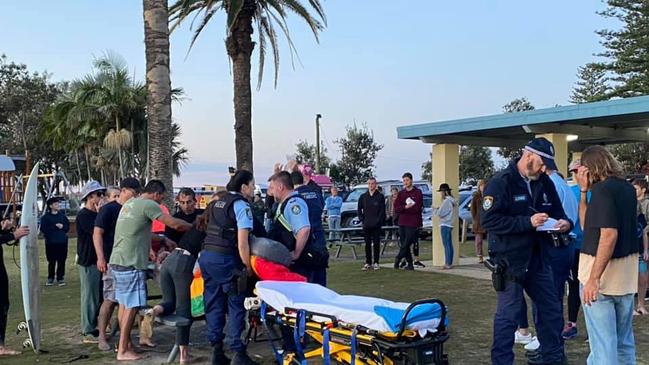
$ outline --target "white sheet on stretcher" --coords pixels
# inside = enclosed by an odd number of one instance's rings
[[[375,306],[384,306],[404,310],[408,307],[409,303],[395,302],[379,298],[348,295],[340,295],[333,291],[317,284],[297,282],[261,281],[256,284],[256,291],[260,298],[270,306],[279,311],[284,312],[285,308],[301,309],[334,316],[339,320],[346,323],[360,325],[382,332],[391,332],[390,327],[383,318],[375,312]],[[412,323],[407,328],[418,332],[423,337],[428,332],[436,332],[440,319],[436,318]]]

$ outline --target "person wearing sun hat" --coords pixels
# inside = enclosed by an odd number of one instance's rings
[[[452,238],[453,218],[453,214],[456,203],[452,195],[450,186],[446,183],[442,183],[437,191],[441,194],[442,202],[439,208],[433,208],[433,213],[439,217],[440,221],[441,236],[445,254],[445,262],[444,269],[451,269],[453,264],[454,251]]]
[[[80,279],[81,325],[82,343],[98,343],[97,318],[101,302],[101,290],[102,286],[101,275],[97,267],[97,257],[93,242],[94,225],[97,215],[99,206],[103,198],[106,188],[96,181],[91,179],[81,190],[81,199],[84,205],[77,215],[76,219],[77,241],[77,262]]]

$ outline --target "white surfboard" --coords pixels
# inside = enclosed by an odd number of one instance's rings
[[[37,194],[38,194],[37,187],[39,164],[38,162],[34,167],[25,186],[20,226],[28,226],[30,230],[30,234],[20,239],[20,260],[21,282],[23,303],[25,318],[25,322],[20,324],[18,329],[27,329],[30,338],[22,343],[24,347],[30,347],[37,353],[39,353],[41,336],[40,315],[40,297],[39,268],[38,231],[37,221],[38,217]]]

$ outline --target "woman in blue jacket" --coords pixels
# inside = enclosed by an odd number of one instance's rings
[[[341,209],[343,204],[343,200],[338,194],[338,190],[335,186],[331,188],[331,196],[327,197],[325,201],[325,207],[327,211],[328,221],[330,231],[329,236],[329,240],[338,239],[338,234],[331,230],[335,230],[340,229],[341,219]]]
[[[66,285],[64,280],[65,270],[65,262],[67,258],[69,221],[64,212],[59,211],[60,197],[53,197],[47,200],[47,209],[41,220],[41,225],[40,229],[44,237],[45,241],[46,255],[48,263],[48,278],[45,286],[52,286],[55,282],[55,272],[56,274],[56,281],[60,287]]]

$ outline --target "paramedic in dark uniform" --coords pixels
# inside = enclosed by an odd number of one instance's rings
[[[308,282],[313,283],[315,278],[316,270],[301,263],[299,259],[307,245],[311,243],[311,227],[309,219],[309,211],[306,201],[295,191],[291,176],[288,172],[283,171],[275,174],[270,180],[274,198],[279,204],[273,220],[273,223],[269,237],[281,243],[287,247],[291,253],[294,264],[289,268],[293,271],[306,277]]]
[[[249,232],[253,229],[253,216],[249,201],[254,195],[255,184],[251,171],[238,170],[227,185],[228,194],[212,206],[203,249],[198,260],[204,281],[205,288],[204,292],[205,312],[208,330],[208,338],[213,348],[211,365],[257,365],[247,354],[246,347],[241,338],[245,323],[245,314],[244,301],[246,294],[239,290],[238,279],[253,272],[250,266]],[[229,349],[234,353],[231,363],[224,353],[224,339],[227,339]],[[228,326],[226,327],[226,312],[228,316]]]
[[[494,274],[494,286],[497,292],[497,307],[494,320],[493,343],[491,354],[492,364],[509,365],[514,363],[513,347],[524,290],[539,308],[535,324],[538,337],[541,344],[540,356],[528,359],[530,364],[564,364],[565,358],[561,329],[562,315],[546,253],[553,244],[561,244],[558,233],[570,232],[573,225],[566,216],[553,183],[544,172],[545,168],[557,170],[554,160],[554,147],[546,138],[536,138],[525,146],[519,159],[512,161],[505,170],[493,177],[485,188],[481,224],[489,234],[489,263]],[[553,229],[552,234],[547,228]]]

